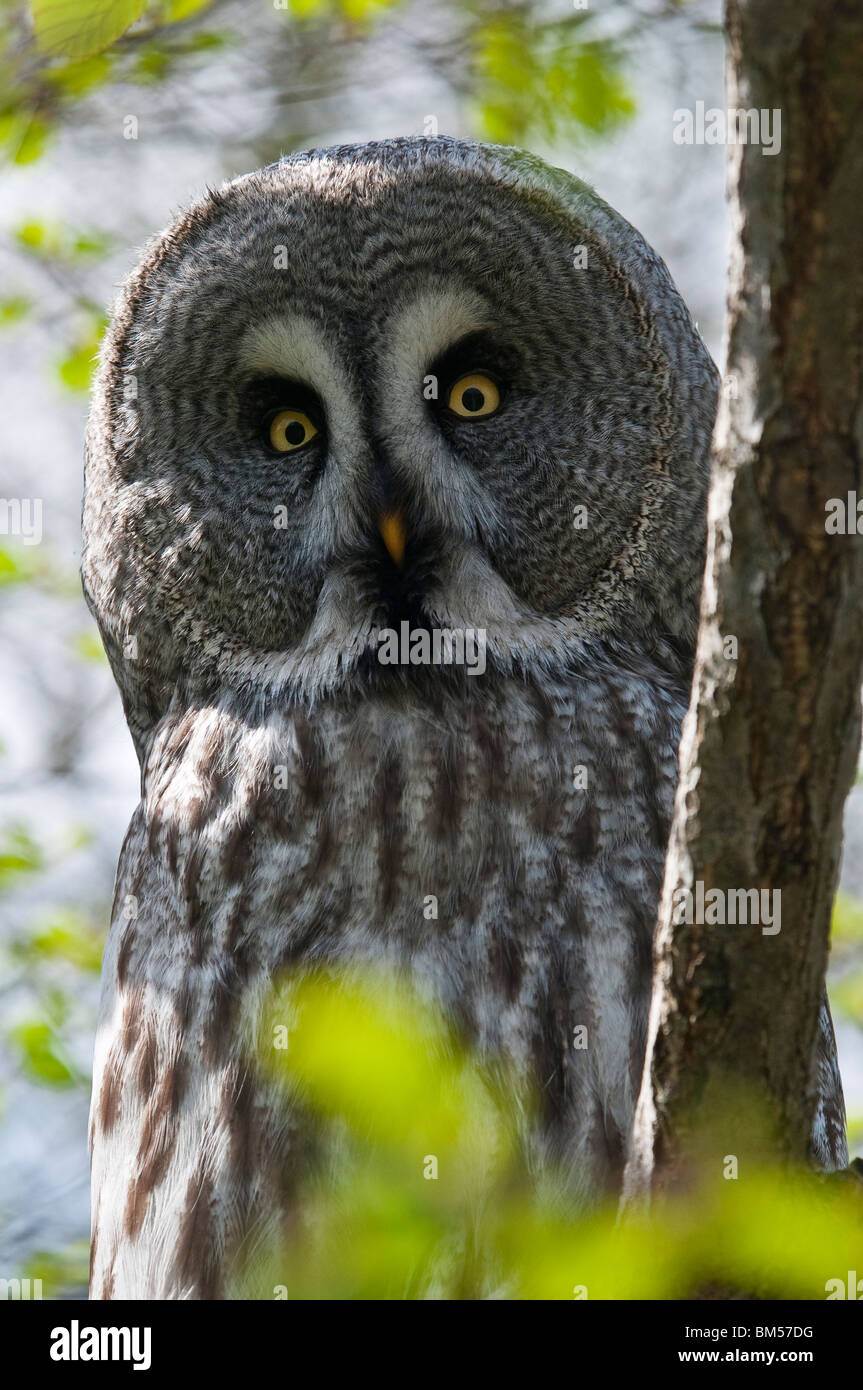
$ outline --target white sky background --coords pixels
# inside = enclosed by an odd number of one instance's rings
[[[440,25],[442,10],[420,0],[399,15],[331,99],[289,108],[275,105],[263,65],[273,23],[283,32],[284,17],[256,5],[246,50],[228,59],[223,52],[193,77],[184,64],[166,116],[164,89],[131,87],[100,94],[86,107],[87,121],[65,133],[42,161],[4,173],[2,227],[33,218],[114,232],[118,250],[86,276],[92,295],[107,306],[145,239],[202,189],[293,148],[423,131],[425,116],[435,114],[442,134],[476,135],[465,110],[432,66],[416,59],[415,37]],[[84,663],[70,651],[69,641],[92,626],[81,597],[44,596],[22,587],[5,591],[0,599],[0,823],[24,820],[44,843],[55,866],[0,902],[0,934],[8,936],[47,918],[61,904],[80,906],[107,920],[116,858],[138,795],[137,765],[108,667]],[[568,149],[535,147],[537,153],[578,173],[633,223],[664,257],[715,358],[721,359],[726,267],[725,150],[718,146],[678,146],[672,142],[673,112],[679,107],[724,106],[722,39],[707,26],[719,24],[720,0],[695,1],[681,17],[649,23],[634,44],[628,71],[639,114],[615,136]],[[83,432],[87,401],[63,390],[51,368],[66,343],[49,318],[65,314],[65,294],[34,273],[22,281],[20,263],[0,263],[0,294],[28,291],[44,305],[49,324],[0,336],[0,495],[44,499],[44,549],[74,575],[79,562]],[[4,1079],[6,1113],[0,1125],[0,1275],[35,1248],[54,1248],[87,1232],[86,1103],[79,1095],[32,1087],[9,1073]],[[847,1025],[838,1044],[850,1111],[863,1111],[863,1034]],[[844,880],[863,896],[863,787],[849,801]],[[28,1010],[24,994],[8,986],[0,991],[4,1028]],[[95,832],[91,846],[70,855],[54,854],[78,824]],[[89,1068],[91,999],[83,999],[79,1061]],[[138,115],[139,140],[121,138],[125,114]],[[612,7],[602,20],[614,29],[621,13]],[[292,143],[274,144],[285,129],[296,132]]]

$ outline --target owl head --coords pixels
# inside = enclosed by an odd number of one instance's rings
[[[381,631],[400,626],[485,632],[487,682],[517,672],[573,670],[588,660],[636,661],[685,674],[691,659],[703,562],[705,497],[717,382],[716,370],[664,265],[633,228],[576,178],[515,150],[434,137],[338,147],[293,156],[211,192],[153,241],[122,291],[102,353],[87,438],[83,577],[139,748],[173,699],[210,699],[222,692],[285,700],[359,699],[395,676],[375,658]]]

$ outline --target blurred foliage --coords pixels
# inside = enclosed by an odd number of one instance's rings
[[[284,982],[267,1010],[259,1058],[274,1082],[307,1113],[330,1160],[328,1180],[311,1180],[303,1202],[305,1219],[290,1250],[274,1250],[268,1270],[245,1278],[244,1289],[267,1299],[283,1284],[292,1297],[339,1298],[501,1296],[568,1299],[583,1285],[591,1297],[676,1297],[713,1284],[797,1297],[824,1297],[824,1281],[859,1265],[859,1199],[849,1184],[764,1171],[694,1190],[691,1197],[619,1226],[611,1209],[582,1220],[569,1207],[563,1173],[532,1180],[522,1143],[528,1116],[518,1109],[506,1067],[484,1068],[464,1052],[429,1003],[387,980],[309,977]],[[61,132],[99,122],[99,99],[110,99],[115,113],[134,108],[134,88],[185,97],[193,75],[227,60],[246,40],[247,9],[220,0],[0,0],[0,162],[38,166]],[[609,133],[634,113],[622,45],[597,31],[593,16],[562,2],[542,8],[511,0],[451,0],[441,5],[439,30],[422,55],[459,98],[474,134],[506,143],[568,142]],[[89,1087],[74,1044],[92,1025],[80,1002],[98,972],[104,931],[84,915],[54,908],[12,933],[3,946],[3,993],[16,999],[15,1021],[2,1036],[13,1073],[51,1089]],[[6,228],[0,297],[0,331],[6,344],[33,327],[44,329],[53,379],[73,393],[87,390],[106,319],[89,278],[115,247],[103,230],[28,215]],[[311,58],[322,58],[324,96],[348,84],[352,61],[362,73],[363,46],[401,21],[410,0],[274,0],[285,48],[298,60],[260,54],[261,81],[279,83],[277,109],[283,113],[305,95]],[[839,895],[834,920],[835,1008],[840,1017],[863,1020],[863,907]],[[39,547],[5,544],[0,545],[0,589],[27,588],[80,601],[78,576]],[[0,828],[0,896],[36,883],[72,846],[43,845],[27,826]],[[86,1242],[64,1252],[35,1254],[24,1273],[44,1280],[46,1298],[86,1283]],[[76,660],[104,661],[96,635],[81,631],[65,640]],[[273,1046],[273,1029],[287,1028],[287,1050]],[[278,144],[295,129],[287,123],[271,137]],[[863,1117],[851,1117],[851,1132],[863,1138]],[[424,1176],[435,1158],[438,1177]]]
[[[835,900],[832,923],[832,961],[835,968],[836,976],[830,997],[839,1009],[853,1017],[863,1020],[863,905],[845,893],[839,892]]]
[[[839,891],[835,900],[831,926],[831,939],[834,962],[844,960],[857,949],[863,946],[863,904],[844,892]]]
[[[166,78],[174,63],[220,46],[225,39],[216,32],[186,32],[186,25],[209,9],[214,0],[123,0],[32,0],[30,5],[7,1],[0,8],[0,151],[6,159],[22,165],[41,159],[56,132],[80,102],[110,82],[138,82],[145,85]]]
[[[29,165],[41,160],[64,125],[76,123],[87,102],[112,90],[124,93],[120,110],[136,109],[128,88],[162,85],[181,89],[195,69],[218,62],[220,50],[236,50],[244,41],[243,11],[220,0],[34,0],[0,0],[0,161]],[[574,139],[611,130],[635,109],[622,72],[623,57],[610,39],[591,36],[592,15],[564,7],[551,18],[528,4],[490,0],[455,0],[442,11],[442,33],[427,56],[438,75],[458,92],[478,134],[505,143],[527,143],[536,138]],[[64,339],[63,350],[52,359],[56,377],[65,389],[80,393],[89,389],[104,321],[103,306],[89,298],[81,271],[110,252],[112,240],[95,229],[79,231],[31,218],[10,230],[10,249],[41,269],[49,283],[53,340]],[[308,54],[334,52],[357,56],[408,0],[275,0],[274,13],[300,44],[296,63],[285,62],[276,79],[284,82],[283,105],[305,89]],[[0,292],[0,330],[29,326],[39,316],[37,299],[21,293],[14,281]],[[344,62],[335,60],[325,81],[345,80]],[[112,116],[119,139],[123,117]]]
[[[26,585],[59,598],[80,600],[80,580],[78,574],[52,557],[44,546],[26,546],[17,541],[13,544],[0,544],[0,589],[14,585]]]
[[[30,0],[35,41],[38,51],[47,55],[80,59],[92,56],[119,38],[142,14],[146,6],[146,0]]]
[[[570,1200],[566,1173],[546,1165],[539,1178],[523,1144],[529,1118],[506,1066],[485,1067],[464,1050],[442,1019],[415,990],[379,972],[295,974],[281,981],[259,1023],[256,1040],[257,1065],[284,1091],[285,1103],[300,1111],[314,1138],[320,1167],[301,1192],[301,1219],[288,1247],[271,1249],[265,1267],[242,1271],[235,1291],[240,1297],[313,1299],[474,1298],[543,1299],[672,1299],[740,1293],[767,1298],[825,1298],[825,1283],[857,1267],[863,1245],[863,1185],[851,1175],[821,1178],[762,1165],[732,1179],[691,1173],[685,1195],[654,1203],[652,1210],[618,1221],[616,1208],[581,1216]],[[755,1132],[762,1121],[753,1101],[750,1119]],[[722,1152],[722,1134],[710,1140]]]
[[[0,144],[12,160],[26,164],[40,157],[69,108],[108,82],[150,82],[167,78],[176,65],[238,40],[236,31],[212,29],[209,21],[224,7],[212,0],[42,0],[32,0],[29,12],[23,4],[7,3],[2,12],[0,76],[5,93],[0,111]],[[591,13],[566,9],[551,19],[530,4],[473,0],[450,7],[455,52],[477,115],[477,133],[509,143],[539,135],[572,138],[582,130],[601,132],[632,113],[633,103],[622,74],[622,58],[611,39],[590,37]],[[312,33],[321,48],[347,34],[355,43],[376,30],[405,0],[276,0],[274,10],[284,12],[284,20]]]
[[[74,635],[70,643],[71,648],[80,658],[89,663],[98,664],[105,664],[107,659],[103,645],[97,631],[86,629]]]
[[[89,1240],[79,1240],[60,1251],[35,1251],[21,1271],[19,1277],[42,1280],[42,1299],[61,1299],[86,1288],[89,1276]]]
[[[46,962],[65,962],[83,972],[98,975],[100,970],[104,933],[79,914],[67,911],[58,913],[48,924],[35,928],[28,937],[13,939],[8,951],[12,960],[27,967],[33,975]]]
[[[16,1021],[6,1026],[2,1037],[16,1060],[16,1070],[33,1082],[57,1088],[89,1088],[90,1076],[74,1062],[72,1040],[81,1033],[80,983],[83,976],[98,976],[105,930],[79,913],[58,907],[48,919],[42,918],[28,929],[15,930],[2,945],[3,994],[17,994]],[[85,827],[73,828],[63,841],[44,848],[24,825],[7,825],[0,833],[0,894],[14,891],[23,881],[42,872],[49,860],[55,863],[91,842],[91,834]]]
[[[382,11],[392,9],[400,4],[402,0],[274,0],[275,8],[286,12],[300,20],[330,21],[343,18],[358,26],[368,25],[378,18]]]
[[[4,298],[0,298],[0,328],[5,328],[19,322],[26,317],[31,307],[31,302],[27,296],[14,294]]]
[[[27,219],[11,227],[11,242],[25,259],[42,268],[52,282],[62,279],[66,307],[65,320],[69,336],[65,350],[56,360],[56,369],[60,382],[71,391],[85,392],[89,389],[107,319],[102,307],[75,285],[74,276],[77,268],[104,258],[112,248],[112,238],[93,228],[75,229],[56,221]],[[5,302],[12,305],[12,321],[24,323],[31,311],[31,303],[20,296],[13,296]]]
[[[30,874],[42,868],[44,862],[41,848],[24,825],[12,825],[6,827],[0,835],[0,892],[4,891],[14,880],[24,874]]]
[[[486,136],[502,144],[524,144],[537,135],[553,140],[563,128],[583,127],[597,134],[606,132],[634,113],[633,99],[619,69],[617,54],[611,42],[582,40],[579,36],[590,15],[579,12],[561,21],[537,26],[526,11],[495,15],[478,30],[477,55],[480,123]]]
[[[102,314],[89,314],[82,318],[78,332],[67,350],[58,362],[58,370],[61,382],[72,391],[86,392],[89,388],[96,366],[101,339],[107,325],[107,317]]]
[[[7,1038],[19,1052],[23,1073],[38,1082],[49,1085],[66,1086],[75,1081],[75,1074],[69,1062],[63,1056],[64,1049],[57,1027],[63,1021],[62,1016],[56,1024],[41,1018],[28,1020],[18,1024],[8,1030]],[[54,1000],[54,1011],[62,1015],[61,996]]]
[[[112,239],[104,234],[94,230],[82,230],[74,231],[60,223],[29,220],[12,227],[12,236],[17,245],[33,257],[47,258],[51,262],[67,266],[81,260],[103,256],[111,249]]]

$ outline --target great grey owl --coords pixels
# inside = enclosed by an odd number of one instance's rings
[[[652,937],[677,774],[678,741],[693,665],[717,372],[663,263],[633,228],[577,179],[516,151],[445,138],[407,139],[305,152],[212,191],[154,241],[122,292],[103,350],[87,441],[83,581],[119,686],[141,766],[141,800],[123,845],[105,959],[91,1121],[94,1298],[221,1298],[233,1256],[290,1223],[297,1186],[312,1158],[281,1098],[277,1104],[242,1050],[240,1016],[285,966],[386,963],[422,982],[481,1058],[503,1057],[540,1098],[533,1159],[562,1165],[576,1203],[617,1189],[640,1080],[650,991]],[[451,659],[383,660],[382,633],[441,635]],[[824,1016],[825,1095],[841,1113],[829,1014]],[[841,1125],[815,1138],[824,1164],[844,1162]],[[587,1048],[572,1047],[574,1027],[586,1028]]]

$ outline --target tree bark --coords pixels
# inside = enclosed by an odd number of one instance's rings
[[[860,738],[860,691],[863,678],[863,547],[854,506],[844,535],[827,531],[829,499],[863,498],[863,12],[859,0],[727,0],[728,107],[781,113],[781,150],[770,155],[761,143],[728,144],[732,244],[727,326],[728,366],[718,418],[708,517],[708,549],[693,689],[681,743],[680,777],[656,937],[654,987],[647,1052],[623,1200],[682,1181],[709,1115],[714,1116],[713,1158],[754,1156],[765,1144],[785,1162],[805,1162],[815,1106],[813,1059],[840,853],[843,805],[854,778]],[[677,922],[698,882],[710,889],[731,890],[780,890],[781,930],[763,935],[761,926]],[[756,1109],[765,1125],[751,1126]]]

